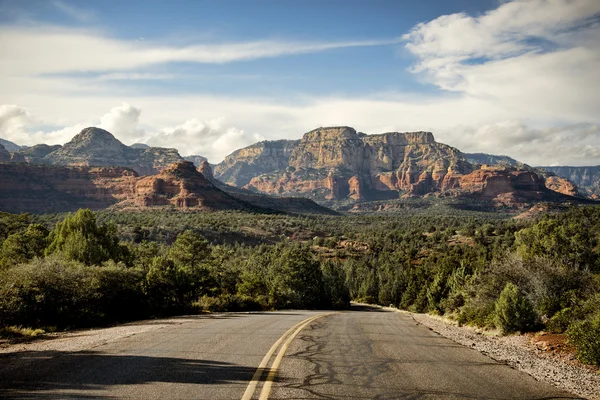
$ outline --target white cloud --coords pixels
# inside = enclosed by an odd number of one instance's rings
[[[504,4],[476,18],[462,13],[443,16],[427,23],[420,23],[403,38],[408,41],[405,47],[419,59],[413,70],[417,73],[424,73],[428,80],[442,89],[493,102],[498,107],[508,110],[515,116],[548,123],[597,120],[597,106],[600,102],[600,25],[593,20],[600,12],[600,2],[596,0],[516,0]]]
[[[216,64],[298,54],[312,53],[341,48],[388,45],[398,43],[399,40],[332,42],[304,42],[265,40],[231,43],[206,43],[187,46],[168,46],[147,41],[120,40],[87,30],[62,28],[54,26],[33,27],[10,26],[0,28],[0,58],[4,75],[19,76],[23,75],[99,71],[121,71],[148,66],[173,62],[187,62]]]
[[[261,139],[299,138],[302,134],[318,126],[349,125],[368,133],[389,131],[432,130],[438,140],[465,150],[503,153],[531,164],[600,164],[599,138],[600,72],[600,26],[593,16],[600,14],[600,2],[596,0],[530,0],[506,2],[481,16],[455,14],[418,25],[404,37],[407,49],[418,58],[413,70],[441,90],[436,94],[401,93],[380,93],[351,97],[333,96],[305,97],[287,92],[273,98],[215,96],[206,94],[184,95],[167,91],[159,95],[145,94],[114,81],[181,79],[148,66],[176,61],[221,63],[319,51],[341,47],[378,45],[394,42],[323,42],[307,43],[265,40],[241,43],[217,43],[186,46],[167,46],[161,43],[118,40],[97,32],[49,27],[0,27],[0,103],[15,103],[27,108],[3,108],[0,114],[0,136],[21,144],[66,142],[82,127],[101,124],[127,144],[141,140],[157,145],[178,148],[182,154],[199,153],[218,163],[226,153]],[[35,129],[41,124],[68,128],[45,133]],[[52,74],[91,70],[94,74],[78,74],[76,78]]]
[[[214,119],[207,121],[201,121],[194,118],[186,121],[182,124],[173,128],[166,129],[156,135],[151,137],[147,142],[150,146],[167,147],[174,147],[179,149],[181,154],[186,155],[201,155],[206,157],[212,162],[219,162],[228,154],[237,149],[265,139],[257,133],[251,134],[246,134],[243,130],[232,127],[225,126],[225,121],[221,118]]]
[[[138,126],[141,113],[142,110],[127,103],[124,103],[120,106],[114,107],[107,113],[101,117],[99,127],[110,132],[121,140],[132,143],[137,141],[144,136],[144,131]]]
[[[33,145],[41,143],[52,144],[63,144],[69,140],[82,129],[90,125],[82,124],[78,124],[60,129],[49,131],[38,130],[34,131],[29,130],[42,122],[39,118],[34,117],[29,111],[22,107],[14,105],[0,105],[0,137],[8,140],[20,145]]]

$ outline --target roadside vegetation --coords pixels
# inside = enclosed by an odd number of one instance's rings
[[[516,220],[500,214],[444,209],[406,210],[397,215],[325,216],[256,215],[247,213],[190,213],[166,211],[94,213],[85,209],[73,214],[32,216],[0,213],[0,326],[5,337],[18,330],[56,329],[107,324],[141,318],[208,311],[266,310],[287,308],[344,309],[354,300],[449,316],[462,324],[498,329],[505,334],[541,330],[566,334],[583,362],[600,365],[600,207],[580,207],[530,220]]]

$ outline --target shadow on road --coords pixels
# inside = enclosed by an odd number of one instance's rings
[[[36,352],[23,352],[16,354],[20,359],[29,359],[32,363],[29,368],[12,371],[0,375],[0,398],[5,399],[41,398],[48,399],[77,398],[99,398],[92,394],[84,394],[80,392],[72,396],[67,392],[78,391],[99,391],[115,385],[136,385],[156,382],[207,385],[229,383],[238,381],[249,382],[256,368],[222,362],[191,359],[111,354],[90,351],[76,353],[48,351],[38,351]],[[8,357],[0,354],[0,364],[10,362],[10,358],[15,357],[15,353]]]

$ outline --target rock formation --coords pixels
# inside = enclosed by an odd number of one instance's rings
[[[215,179],[213,173],[212,168],[206,159],[205,161],[204,159],[198,167],[198,171],[209,181],[212,183],[215,183]]]
[[[556,166],[552,167],[537,167],[551,173],[555,174],[560,177],[565,178],[572,182],[578,188],[579,192],[592,198],[600,196],[600,166],[586,166],[582,167],[560,166]]]
[[[263,142],[233,153],[215,168],[215,176],[219,179],[232,183],[244,184],[246,188],[269,194],[302,195],[321,200],[339,200],[347,198],[362,200],[388,196],[379,192],[394,191],[409,195],[420,195],[458,186],[457,180],[462,174],[469,173],[474,169],[457,149],[436,142],[430,132],[387,133],[375,135],[360,133],[349,127],[317,128],[307,133],[299,141],[273,142]],[[258,169],[251,168],[258,165]]]
[[[556,192],[564,194],[570,196],[580,196],[577,186],[572,182],[566,178],[558,176],[552,173],[546,173],[544,179],[545,177],[545,184],[547,188]]]
[[[214,169],[215,176],[224,183],[239,187],[247,185],[253,177],[286,168],[293,148],[300,141],[281,140],[276,141],[263,141],[239,150],[237,150],[228,156],[219,164]]]
[[[122,167],[57,166],[53,165],[31,164],[0,163],[0,211],[19,213],[23,212],[40,213],[72,211],[81,208],[101,209],[109,207],[128,208],[144,208],[160,206],[200,211],[213,210],[244,210],[254,212],[271,212],[275,211],[330,214],[335,213],[307,199],[272,198],[230,187],[219,182],[214,181],[223,187],[233,189],[235,193],[228,193],[215,186],[199,172],[191,162],[183,162],[170,166],[157,175],[140,177],[134,170]]]
[[[10,152],[15,152],[20,150],[24,147],[19,145],[18,145],[10,141],[3,139],[0,138],[0,145],[4,147],[4,149]]]
[[[183,160],[176,149],[171,149],[151,147],[133,148],[125,145],[118,140],[110,133],[102,129],[91,127],[83,130],[68,143],[59,149],[50,153],[44,157],[43,161],[56,165],[83,166],[121,166],[131,168],[142,175],[158,173],[169,165]]]
[[[47,155],[58,150],[63,146],[59,145],[55,145],[40,144],[19,150],[18,153],[24,158],[26,162],[30,163],[39,164],[48,163],[50,162],[44,159]]]
[[[489,200],[497,198],[500,203],[510,203],[541,200],[549,196],[544,179],[532,168],[508,157],[474,154],[478,160],[489,159],[502,166],[494,167],[470,163],[463,153],[453,147],[436,142],[431,132],[394,132],[372,135],[357,132],[351,127],[317,128],[307,133],[299,141],[261,142],[233,153],[215,168],[215,178],[256,192],[282,196],[300,196],[333,204],[363,201],[434,195],[439,196],[472,196]],[[571,194],[564,183],[559,189],[557,185],[550,186],[565,194]]]
[[[187,161],[189,161],[193,162],[196,167],[200,167],[200,166],[204,161],[208,161],[207,158],[199,155],[189,155],[191,156],[186,156],[183,158]]]
[[[194,208],[204,210],[221,210],[242,209],[251,210],[256,208],[233,197],[217,188],[197,170],[192,162],[184,161],[167,168],[157,175],[143,177],[136,181],[133,202],[136,206],[145,207],[173,205],[178,208]]]

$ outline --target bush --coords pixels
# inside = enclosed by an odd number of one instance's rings
[[[600,365],[600,312],[594,318],[590,318],[580,321],[575,322],[568,327],[567,334],[568,341],[576,347],[579,360],[585,363]]]
[[[267,309],[266,301],[261,302],[261,301],[248,296],[236,294],[234,295],[225,294],[217,297],[212,297],[205,295],[192,304],[193,310],[201,312],[222,312],[226,311],[230,312],[251,311],[258,311]]]
[[[142,274],[138,271],[113,264],[104,267],[86,266],[78,262],[64,260],[55,256],[42,259],[36,259],[27,264],[19,265],[11,268],[0,275],[0,321],[5,325],[44,326],[55,325],[62,328],[77,326],[88,326],[93,324],[104,323],[136,318],[144,316],[143,297],[141,290]]]
[[[537,317],[530,301],[522,294],[517,286],[509,282],[505,286],[495,304],[495,325],[501,330],[503,334],[507,334],[519,331],[530,331],[535,325]]]

